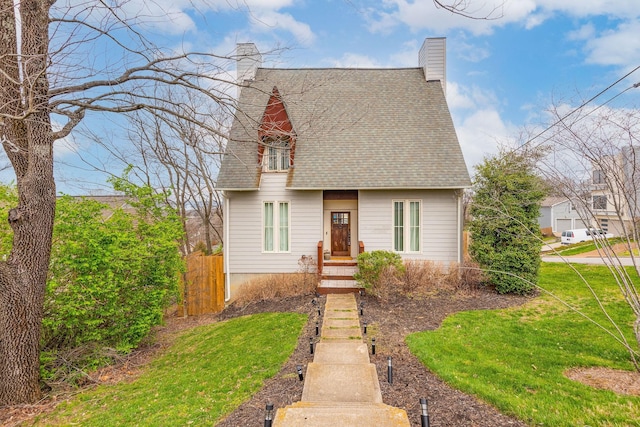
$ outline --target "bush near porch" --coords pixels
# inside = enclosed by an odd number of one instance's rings
[[[377,297],[384,298],[395,292],[409,297],[424,296],[440,291],[455,291],[464,288],[474,289],[482,283],[483,276],[476,264],[469,262],[462,264],[454,263],[446,264],[425,260],[409,260],[403,261],[399,254],[393,252],[379,250],[381,251],[362,252],[358,257],[358,272],[353,276],[369,293]]]

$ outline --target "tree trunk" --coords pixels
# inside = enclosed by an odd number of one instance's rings
[[[0,94],[0,112],[4,122],[2,130],[2,144],[15,172],[19,199],[18,206],[10,210],[8,220],[14,232],[12,250],[7,260],[0,263],[0,405],[33,402],[40,398],[39,375],[39,346],[45,289],[51,249],[51,242],[56,199],[53,172],[53,137],[50,119],[47,72],[48,60],[48,24],[49,2],[45,0],[23,0],[20,4],[22,47],[17,49],[16,30],[13,0],[0,0]]]

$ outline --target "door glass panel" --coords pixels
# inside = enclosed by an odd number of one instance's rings
[[[332,215],[332,223],[335,224],[341,224],[348,225],[349,223],[349,213],[347,212],[334,212]]]

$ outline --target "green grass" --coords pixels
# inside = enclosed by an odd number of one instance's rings
[[[406,339],[411,351],[430,369],[454,387],[476,395],[505,413],[537,426],[640,426],[640,397],[630,397],[592,388],[566,378],[563,374],[569,368],[599,366],[633,370],[627,351],[599,328],[546,294],[542,294],[523,306],[504,310],[464,312],[448,317],[438,330],[412,334]],[[601,324],[609,326],[587,289],[569,267],[563,264],[542,263],[540,285],[575,306]],[[623,302],[615,284],[603,266],[578,266],[604,301],[611,314],[625,329],[628,342],[635,342],[630,329],[633,318],[630,308]]]
[[[243,317],[211,325],[196,328],[180,336],[172,346],[150,365],[142,375],[133,382],[109,386],[100,386],[93,390],[81,393],[67,403],[58,406],[55,412],[40,420],[41,425],[123,426],[164,426],[211,425],[232,411],[261,388],[264,381],[277,373],[296,347],[298,337],[308,316],[291,313],[268,313]]]
[[[586,242],[582,242],[569,245],[564,245],[556,249],[556,252],[560,255],[565,256],[569,256],[578,255],[596,250],[597,249],[595,243],[592,241],[588,241]],[[621,238],[609,238],[609,244],[612,245],[619,243],[623,241]]]

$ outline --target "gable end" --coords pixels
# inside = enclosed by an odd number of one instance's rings
[[[258,132],[259,143],[258,146],[258,166],[263,164],[264,151],[271,141],[288,138],[289,142],[290,154],[289,163],[292,168],[294,164],[294,159],[296,135],[277,87],[274,86],[261,120]]]

